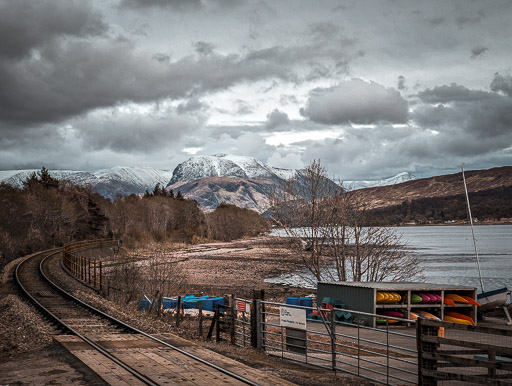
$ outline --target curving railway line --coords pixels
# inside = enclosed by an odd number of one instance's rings
[[[60,287],[49,278],[48,267],[49,260],[61,254],[62,248],[40,252],[31,256],[19,263],[15,270],[15,281],[20,288],[45,316],[52,323],[64,332],[75,336],[106,357],[105,361],[110,361],[127,372],[140,383],[149,385],[168,384],[174,383],[171,376],[169,380],[164,380],[161,376],[157,377],[152,369],[144,366],[135,366],[120,358],[109,348],[104,346],[100,337],[106,334],[120,334],[135,335],[141,339],[145,339],[164,347],[167,353],[173,356],[173,361],[180,363],[187,363],[188,371],[195,371],[190,366],[191,361],[203,369],[203,373],[208,373],[208,378],[217,380],[211,383],[206,379],[197,384],[241,384],[258,385],[255,381],[242,376],[199,357],[171,344],[137,329],[107,314],[80,300]],[[188,383],[178,379],[176,383]],[[190,384],[196,384],[194,380]]]

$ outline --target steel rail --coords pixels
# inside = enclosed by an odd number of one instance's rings
[[[126,370],[139,380],[148,385],[157,386],[158,384],[154,382],[149,378],[139,372],[123,362],[108,352],[105,348],[91,340],[77,331],[73,328],[69,326],[58,317],[41,304],[37,299],[35,299],[23,285],[19,276],[19,270],[22,265],[32,258],[50,252],[47,256],[42,259],[39,265],[39,269],[44,278],[47,279],[42,270],[42,263],[48,258],[60,253],[62,249],[60,247],[58,250],[46,251],[33,255],[19,263],[16,268],[14,273],[16,282],[19,287],[40,310],[46,315],[50,317],[65,331],[70,332],[78,337],[112,361]]]
[[[190,353],[162,340],[142,331],[100,310],[81,300],[64,290],[55,283],[40,269],[40,271],[43,276],[53,288],[65,296],[71,299],[85,308],[99,315],[100,315],[114,323],[119,325],[128,330],[146,337],[188,357],[212,368],[239,381],[249,385],[258,386],[259,384],[221,367],[204,359]]]

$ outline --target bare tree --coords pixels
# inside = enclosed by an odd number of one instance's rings
[[[317,160],[304,170],[304,177],[302,181],[294,180],[288,182],[284,193],[276,191],[272,196],[272,219],[283,229],[290,241],[290,247],[302,260],[304,266],[317,280],[362,281],[405,280],[418,276],[420,272],[417,256],[407,253],[401,240],[392,228],[366,226],[366,212],[364,206],[357,195],[336,186],[328,179],[325,168]]]
[[[283,188],[277,188],[271,195],[270,203],[271,207],[271,218],[284,230],[290,241],[290,247],[300,256],[305,267],[318,280],[322,280],[322,260],[327,241],[327,235],[325,231],[326,221],[326,205],[341,191],[340,187],[336,186],[327,177],[325,168],[316,159],[302,172],[301,179],[292,179],[286,182]]]

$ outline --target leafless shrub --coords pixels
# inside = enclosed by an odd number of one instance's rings
[[[278,190],[271,198],[271,215],[276,224],[282,228],[288,238],[289,248],[300,257],[304,268],[317,280],[359,281],[406,280],[418,276],[420,272],[417,256],[407,254],[400,239],[391,228],[373,227],[365,227],[364,209],[355,196],[345,192],[341,187],[334,185],[327,177],[326,171],[319,161],[315,161],[304,170],[304,182],[299,184],[296,180],[291,180],[284,186],[284,193]]]

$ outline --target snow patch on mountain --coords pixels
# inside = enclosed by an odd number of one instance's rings
[[[413,174],[406,172],[401,172],[396,175],[391,177],[378,180],[361,180],[345,181],[341,181],[341,184],[345,190],[354,190],[372,187],[385,186],[397,184],[417,179]]]
[[[218,154],[210,156],[200,155],[192,157],[186,161],[178,165],[175,169],[172,177],[167,186],[177,187],[188,182],[204,178],[221,177],[241,178],[250,179],[287,179],[292,177],[296,174],[295,170],[280,169],[271,167],[253,157],[222,154]]]
[[[151,191],[158,182],[161,186],[165,186],[172,176],[172,172],[168,170],[160,170],[149,167],[125,167],[120,166],[108,169],[103,169],[93,172],[66,170],[49,170],[51,176],[59,180],[67,180],[81,186],[90,186],[96,192],[106,197],[113,199],[120,195],[129,195],[135,193],[144,193],[146,189]],[[41,171],[36,169],[30,170],[20,170],[0,171],[0,181],[18,188],[23,188],[23,182],[35,172]]]

